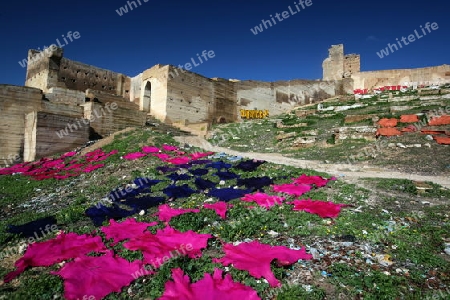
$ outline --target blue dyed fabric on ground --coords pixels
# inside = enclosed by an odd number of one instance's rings
[[[194,160],[190,162],[191,165],[206,164],[212,163],[212,161],[210,160],[202,160],[198,159],[200,160]]]
[[[136,198],[138,197],[132,197],[128,198],[124,201],[119,202],[130,207],[140,210],[146,210],[152,207],[158,206],[158,205],[163,203],[167,200],[166,199],[165,197],[159,197],[144,196],[142,197]]]
[[[112,219],[117,220],[133,215],[139,212],[139,210],[135,208],[131,210],[127,210],[119,207],[118,205],[114,204],[110,207],[104,206],[103,204],[99,204],[99,205],[88,208],[84,213],[91,219],[95,226],[101,226],[104,221]]]
[[[208,174],[209,170],[208,169],[204,169],[198,168],[200,169],[193,169],[189,170],[189,172],[196,176],[202,176]]]
[[[214,175],[218,176],[221,180],[228,180],[233,179],[241,177],[240,176],[232,172],[228,171],[219,171],[214,174]]]
[[[244,171],[245,171],[249,172],[254,171],[261,165],[265,163],[265,161],[246,160],[241,162],[233,168],[235,168]]]
[[[187,174],[181,174],[173,173],[167,176],[167,177],[172,180],[174,181],[185,180],[189,180],[193,177]]]
[[[244,186],[254,191],[258,190],[262,190],[265,187],[269,186],[273,183],[273,179],[267,176],[262,176],[264,177],[254,177],[242,179],[238,179],[237,181],[237,185],[240,186]]]
[[[218,170],[224,169],[228,169],[231,168],[232,165],[227,163],[225,163],[222,161],[216,161],[218,162],[213,162],[204,166],[207,168],[214,168]]]
[[[247,194],[251,193],[252,191],[248,189],[245,190],[241,189],[228,188],[225,188],[221,189],[214,189],[210,191],[207,195],[212,197],[216,197],[222,201],[226,202],[230,201],[234,199],[240,198]]]
[[[194,193],[196,192],[196,191],[190,188],[189,185],[185,184],[181,186],[171,185],[170,185],[163,190],[163,193],[167,195],[170,198],[181,198],[188,197]]]
[[[57,225],[57,221],[55,217],[51,216],[50,216],[26,223],[22,225],[8,225],[7,231],[8,233],[17,234],[27,238],[32,237],[36,235],[40,236],[42,230],[46,230],[46,225],[48,229],[49,228],[53,225]]]
[[[137,178],[132,182],[138,187],[134,188],[130,187],[126,188],[119,188],[111,191],[108,196],[111,201],[117,201],[121,199],[127,199],[125,198],[136,196],[142,193],[150,193],[151,191],[151,187],[156,184],[162,181],[160,180],[152,180],[148,178]]]
[[[174,172],[180,169],[177,167],[161,166],[157,167],[156,166],[156,170],[160,172],[166,174],[164,173]]]
[[[205,179],[198,177],[200,178],[196,178],[195,183],[198,189],[203,191],[208,189],[212,189],[216,187],[217,184],[216,183],[209,180]]]

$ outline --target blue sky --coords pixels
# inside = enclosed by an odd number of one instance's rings
[[[135,0],[137,7],[130,10],[126,0],[94,1],[81,0],[66,2],[53,0],[39,1],[17,1],[4,2],[0,13],[0,36],[4,46],[0,48],[1,59],[0,84],[24,85],[26,70],[17,63],[26,57],[28,49],[49,46],[59,38],[64,47],[64,57],[129,75],[134,76],[156,64],[184,65],[204,50],[213,50],[215,56],[191,70],[207,77],[214,77],[271,81],[295,79],[318,79],[322,77],[321,63],[327,56],[330,45],[344,43],[345,53],[360,53],[362,71],[402,68],[411,68],[450,64],[448,44],[450,33],[450,22],[447,1],[407,2],[394,0],[360,1],[309,0],[313,3],[303,9],[297,0],[259,1],[168,1],[140,0],[141,5]],[[381,59],[376,53],[404,36],[412,35],[428,22],[439,24],[437,29]],[[256,35],[250,30],[276,14],[287,10],[287,17]],[[70,32],[79,31],[79,38],[65,44],[61,36]],[[115,11],[127,5],[129,11],[121,16]],[[289,11],[290,6],[295,15]]]

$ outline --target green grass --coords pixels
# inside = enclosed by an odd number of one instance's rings
[[[223,256],[222,244],[250,239],[273,245],[289,246],[293,239],[298,246],[325,245],[330,253],[315,261],[302,261],[283,268],[273,262],[271,268],[277,279],[283,283],[282,288],[272,288],[262,279],[256,279],[247,272],[229,266],[224,273],[230,273],[234,280],[252,287],[262,299],[320,299],[358,298],[371,299],[419,299],[445,289],[450,283],[448,272],[450,268],[449,262],[442,255],[444,239],[449,239],[449,203],[424,208],[417,203],[417,191],[411,181],[392,179],[370,179],[359,182],[366,187],[346,183],[340,180],[330,182],[326,187],[312,190],[300,197],[287,197],[286,202],[297,199],[313,199],[347,204],[336,219],[323,219],[316,215],[305,212],[292,211],[292,205],[285,203],[268,209],[250,208],[256,204],[235,200],[230,202],[234,206],[227,211],[227,217],[224,221],[212,210],[202,208],[199,213],[189,213],[172,218],[168,225],[182,232],[190,230],[213,235],[200,258],[192,259],[181,257],[172,259],[161,267],[156,274],[144,276],[134,281],[120,292],[109,295],[104,299],[155,299],[161,296],[166,282],[171,279],[171,269],[181,267],[193,283],[203,278],[204,273],[212,273],[215,268],[226,269],[212,260]],[[42,213],[36,213],[34,209],[25,207],[11,216],[0,220],[0,231],[1,251],[7,247],[16,245],[21,239],[6,233],[7,224],[21,224],[44,216],[55,215],[60,229],[81,234],[96,232],[108,244],[105,237],[84,213],[86,209],[99,201],[111,190],[130,182],[134,177],[147,176],[156,179],[165,179],[164,175],[156,172],[155,167],[162,165],[158,159],[150,157],[136,161],[124,161],[119,157],[129,152],[139,151],[142,145],[161,145],[165,143],[173,144],[173,137],[144,130],[119,135],[112,144],[104,147],[104,151],[119,150],[119,154],[108,159],[104,168],[79,178],[66,181],[33,181],[20,175],[0,176],[1,195],[0,210],[8,209],[8,205],[28,203],[32,197],[50,195],[69,185],[69,192],[54,199],[55,204]],[[58,269],[58,265],[47,268],[32,268],[21,274],[17,282],[0,286],[0,293],[7,299],[55,299],[63,294],[63,281],[49,272]],[[277,184],[286,183],[303,174],[330,177],[330,174],[269,163],[265,163],[253,172],[235,171],[243,177],[270,176]],[[364,142],[357,142],[333,146],[334,151],[318,153],[323,159],[342,159]],[[374,252],[390,255],[395,265],[391,269],[366,262],[367,254],[374,261],[370,253],[363,253],[363,246],[370,246]],[[198,208],[209,198],[204,194],[194,194],[188,198],[175,200],[175,207],[186,208]],[[142,258],[142,252],[125,250],[121,242],[112,248],[122,257],[130,261]],[[432,188],[426,196],[430,199],[450,199],[449,191],[431,183]],[[273,120],[259,120],[256,135],[273,129]],[[156,208],[151,208],[146,215],[136,216],[138,221],[149,222],[156,221]],[[345,239],[352,241],[357,250],[341,249],[335,244]],[[13,270],[13,265],[2,260],[0,264],[0,277]],[[167,182],[163,182],[152,187],[152,194],[160,196]],[[312,277],[308,282],[298,274],[310,268]],[[426,286],[432,277],[440,283],[433,291]],[[408,268],[409,276],[397,273],[395,268]],[[319,126],[322,119],[310,118],[312,126]],[[151,233],[166,226],[162,222],[150,229]],[[320,151],[313,148],[307,151],[299,151],[298,155],[309,156],[308,151]],[[234,186],[237,180],[227,180],[225,186]],[[226,128],[231,131],[239,128],[233,124]],[[217,178],[209,174],[208,179],[218,182]],[[344,263],[339,260],[344,256],[350,258]],[[324,121],[340,121],[340,117]],[[330,275],[322,276],[320,271],[325,271]],[[259,137],[251,137],[256,144]],[[270,231],[276,232],[277,236],[270,235]],[[264,192],[272,193],[269,187]],[[402,209],[396,207],[398,201]]]

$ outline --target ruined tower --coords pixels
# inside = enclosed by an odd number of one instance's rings
[[[343,78],[350,78],[352,74],[360,72],[360,56],[357,54],[352,54],[344,55],[344,48],[342,43],[337,45],[332,45],[329,51],[329,56],[324,60],[322,65],[323,69],[323,80],[340,80]]]

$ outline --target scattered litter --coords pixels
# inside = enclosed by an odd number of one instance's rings
[[[271,230],[267,232],[270,236],[275,237],[276,237],[280,234],[279,233],[272,230]]]
[[[391,259],[391,256],[387,254],[379,254],[374,257],[377,259],[378,263],[382,265],[383,266],[387,267],[392,265],[393,263]]]
[[[445,243],[444,245],[445,247],[444,252],[448,255],[450,255],[450,243]]]

